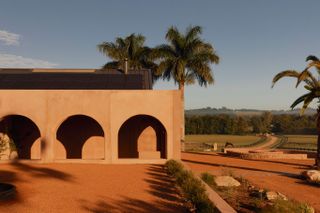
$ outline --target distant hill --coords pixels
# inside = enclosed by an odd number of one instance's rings
[[[249,116],[260,115],[265,112],[270,112],[275,115],[285,114],[294,115],[294,114],[298,115],[300,111],[300,109],[288,110],[266,110],[246,109],[229,109],[225,107],[219,108],[215,108],[207,107],[205,108],[195,109],[185,110],[185,115],[187,116],[200,115],[215,115],[224,114],[238,116]],[[306,110],[304,114],[307,115],[312,115],[316,114],[316,109],[308,108]]]

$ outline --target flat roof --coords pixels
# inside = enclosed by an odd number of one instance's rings
[[[107,90],[114,89],[152,89],[152,80],[151,71],[146,69],[138,70],[128,70],[128,74],[124,74],[121,70],[111,69],[106,70],[98,69],[37,69],[5,68],[0,68],[0,89],[4,90],[5,89],[57,89],[86,89],[90,90],[97,89]]]

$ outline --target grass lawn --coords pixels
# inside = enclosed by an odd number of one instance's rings
[[[248,145],[256,142],[260,140],[260,137],[251,135],[222,135],[215,134],[211,135],[186,135],[185,137],[185,141],[188,142],[211,143],[218,143],[218,145],[223,145],[227,142],[233,143],[235,145]]]
[[[281,148],[300,149],[315,149],[316,151],[317,145],[317,135],[286,135],[284,136],[288,137],[288,142],[282,145]]]

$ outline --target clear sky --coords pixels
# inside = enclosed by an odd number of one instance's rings
[[[295,69],[299,70],[304,69],[306,56],[312,54],[320,56],[320,38],[319,15],[320,1],[316,0],[214,0],[200,1],[188,0],[160,0],[116,0],[112,1],[96,0],[30,0],[26,1],[18,0],[1,0],[0,11],[0,67],[44,67],[67,68],[99,68],[108,60],[96,50],[96,45],[103,41],[113,41],[115,37],[128,35],[132,33],[140,33],[147,37],[146,44],[151,47],[165,42],[164,36],[168,27],[174,25],[182,30],[191,25],[199,25],[203,27],[203,38],[208,42],[212,43],[221,59],[221,64],[212,66],[216,81],[214,85],[206,88],[202,88],[196,85],[186,87],[186,108],[214,107],[270,109],[289,109],[290,104],[303,93],[303,89],[294,89],[295,81],[290,79],[283,79],[271,90],[271,80],[276,73],[286,69]],[[172,89],[177,87],[171,82],[157,82],[154,89]]]

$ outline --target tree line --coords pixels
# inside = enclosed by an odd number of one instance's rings
[[[281,115],[273,115],[267,111],[261,115],[251,116],[235,116],[224,114],[216,115],[194,116],[187,116],[185,119],[185,128],[186,134],[233,134],[237,135],[248,134],[271,133],[280,134],[317,134],[316,123],[316,115],[305,115],[301,116],[297,115],[289,115],[285,114]]]

